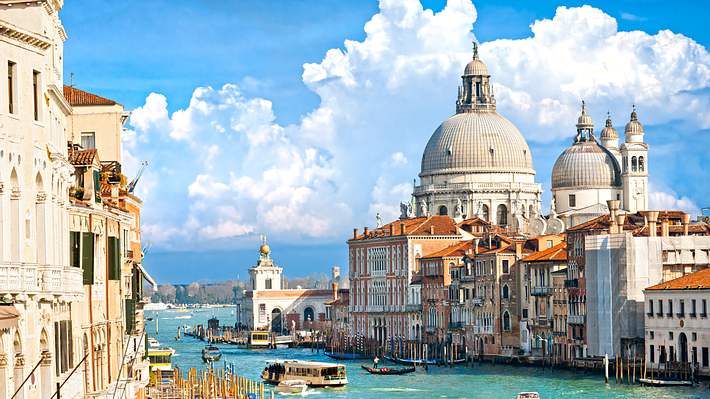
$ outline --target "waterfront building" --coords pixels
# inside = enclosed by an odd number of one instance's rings
[[[648,367],[662,368],[671,362],[692,363],[698,375],[710,376],[710,324],[708,320],[708,302],[710,302],[710,267],[644,289],[645,301],[645,361]]]
[[[408,332],[404,335],[408,335],[409,340],[421,342],[423,336],[422,327],[423,323],[422,316],[422,302],[421,297],[422,279],[420,271],[415,271],[413,274],[407,290],[407,294],[405,310],[407,320]]]
[[[567,259],[566,242],[559,237],[560,242],[553,246],[533,253],[520,260],[529,278],[529,289],[530,299],[528,303],[527,317],[530,341],[530,352],[532,356],[548,359],[554,357],[559,360],[566,360],[566,337],[566,298],[564,284],[566,275]]]
[[[246,290],[238,305],[243,327],[252,330],[267,330],[282,334],[289,332],[294,333],[299,330],[323,330],[327,329],[326,320],[326,304],[337,298],[337,290],[321,289],[285,288],[282,268],[275,264],[271,256],[271,250],[265,239],[259,249],[259,257],[255,266],[249,269],[250,279],[250,288]],[[333,281],[337,281],[340,273],[336,276],[334,271]]]
[[[648,144],[643,141],[643,128],[634,109],[625,130],[625,142],[620,149],[618,145],[619,137],[609,115],[598,139],[594,133],[594,125],[591,117],[587,112],[584,102],[582,102],[582,109],[576,126],[577,132],[572,145],[563,151],[556,161],[552,171],[552,188],[554,213],[568,228],[577,225],[609,212],[606,201],[619,199],[622,209],[631,213],[648,210]]]
[[[447,216],[411,217],[403,218],[371,230],[366,226],[361,234],[354,228],[353,237],[348,241],[349,253],[350,305],[352,314],[353,334],[371,338],[383,343],[391,337],[409,335],[410,331],[416,333],[416,325],[410,324],[416,317],[410,313],[418,305],[412,302],[409,287],[415,274],[419,271],[417,259],[428,253],[435,252],[472,236],[457,226],[453,219]]]
[[[477,216],[493,224],[521,231],[526,230],[529,222],[536,217],[540,207],[542,188],[535,180],[535,171],[533,167],[532,154],[524,137],[512,123],[498,113],[487,67],[479,57],[475,43],[473,58],[465,67],[456,103],[456,113],[441,124],[432,135],[427,144],[422,157],[419,186],[414,187],[414,212],[416,216],[447,215],[459,220]]]
[[[72,370],[81,360],[80,348],[81,327],[78,316],[84,296],[81,282],[82,270],[70,265],[69,247],[68,188],[73,169],[67,157],[66,119],[72,108],[62,96],[63,74],[63,44],[67,37],[58,15],[63,1],[0,1],[0,62],[4,76],[0,84],[0,203],[0,311],[3,315],[0,325],[0,398],[21,398],[50,398],[58,382],[65,382],[61,397],[70,398],[83,397],[82,372],[78,371],[67,381]]]
[[[452,287],[452,282],[456,288],[460,276],[463,265],[463,257],[472,250],[472,241],[463,241],[438,251],[422,256],[419,260],[421,276],[421,291],[422,317],[424,332],[423,343],[444,343],[449,341],[449,328],[461,329],[461,325],[458,319],[458,308],[454,311],[454,302],[458,302],[458,289]]]
[[[568,324],[573,325],[573,315],[580,317],[574,328],[583,330],[586,341],[586,352],[580,355],[603,356],[624,356],[631,351],[641,354],[643,350],[644,327],[643,288],[664,282],[664,276],[676,276],[705,268],[709,265],[710,238],[708,226],[704,224],[691,224],[689,215],[679,211],[648,211],[633,213],[621,213],[616,200],[609,202],[610,213],[567,230],[568,257],[575,260],[568,263],[568,279],[579,279],[570,285],[577,285],[576,293],[570,288],[570,302]],[[584,298],[584,306],[573,300],[573,295]],[[569,273],[570,267],[576,269],[574,276]],[[579,350],[574,356],[580,356]]]
[[[333,293],[333,299],[325,303],[326,309],[326,321],[328,325],[327,329],[331,337],[334,337],[337,342],[342,342],[345,337],[349,336],[351,330],[351,326],[349,308],[349,289],[339,289],[334,282]]]

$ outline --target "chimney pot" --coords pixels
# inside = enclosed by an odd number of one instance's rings
[[[622,213],[616,215],[617,221],[617,225],[618,233],[623,233],[624,230],[624,226],[626,215]]]
[[[683,213],[682,215],[683,235],[686,236],[689,234],[689,230],[690,216],[688,213]]]
[[[649,237],[653,237],[657,236],[657,221],[659,212],[657,211],[649,211],[648,213],[647,211],[647,216],[649,232]]]
[[[400,223],[400,229],[401,235],[406,235],[406,228],[405,223]]]
[[[358,228],[354,228],[353,231],[353,239],[357,239],[358,232]]]
[[[432,224],[430,227],[430,234],[433,235],[434,235],[435,232],[434,227]]]
[[[369,232],[369,230],[367,226],[365,226],[364,229],[364,235],[366,238]]]

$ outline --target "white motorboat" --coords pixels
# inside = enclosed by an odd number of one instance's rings
[[[302,380],[283,380],[276,386],[275,390],[280,393],[300,394],[304,394],[308,387],[306,381]]]
[[[148,344],[150,348],[160,348],[161,344],[160,343],[157,339],[150,337],[148,339],[147,337]]]
[[[540,399],[540,396],[538,392],[521,392],[517,394],[516,399]]]

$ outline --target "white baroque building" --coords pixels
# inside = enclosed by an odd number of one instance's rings
[[[535,172],[532,161],[532,154],[525,139],[515,125],[496,112],[496,102],[490,83],[490,75],[485,64],[479,58],[476,45],[474,44],[473,60],[466,65],[456,104],[456,114],[444,121],[431,136],[423,154],[420,175],[420,185],[415,187],[413,194],[415,202],[412,210],[417,216],[438,215],[448,215],[461,220],[476,216],[495,224],[520,230],[526,230],[528,221],[538,215],[542,188],[535,180]]]
[[[57,382],[66,381],[73,365],[80,363],[80,340],[79,305],[84,298],[81,269],[69,266],[68,189],[73,168],[67,159],[66,119],[72,108],[63,97],[63,45],[66,35],[58,14],[63,4],[61,0],[22,2],[2,0],[0,4],[0,65],[4,74],[0,87],[0,315],[0,398],[50,398]],[[78,370],[62,389],[62,398],[83,397],[82,371]],[[23,383],[35,366],[39,366],[32,377]]]
[[[588,114],[583,101],[582,110],[577,123],[577,133],[571,146],[564,150],[555,163],[552,172],[552,217],[561,220],[565,227],[574,226],[609,212],[606,204],[608,200],[619,200],[623,204],[622,209],[631,213],[647,210],[648,206],[648,144],[643,142],[643,127],[638,120],[636,110],[632,111],[630,120],[625,129],[625,142],[619,147],[619,137],[609,115],[598,139],[595,135],[592,118]]]

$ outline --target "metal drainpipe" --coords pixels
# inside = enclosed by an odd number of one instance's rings
[[[90,349],[91,353],[92,363],[91,367],[92,373],[92,390],[95,391],[96,389],[96,381],[95,377],[96,373],[95,366],[95,350],[94,352],[95,345],[93,333],[93,305],[92,292],[93,280],[89,286],[89,293],[88,291],[89,300],[88,304],[89,306],[89,318],[90,324],[89,328],[91,347]],[[90,212],[89,217],[89,233],[93,234],[93,222],[92,215]],[[93,258],[92,261],[93,264]]]
[[[107,359],[108,383],[110,386],[111,380],[111,364],[112,366],[111,357],[111,321],[109,309],[109,271],[109,257],[108,253],[109,221],[108,216],[106,216],[104,229],[105,239],[105,245],[104,249],[105,253],[105,304],[106,314],[107,336]]]

